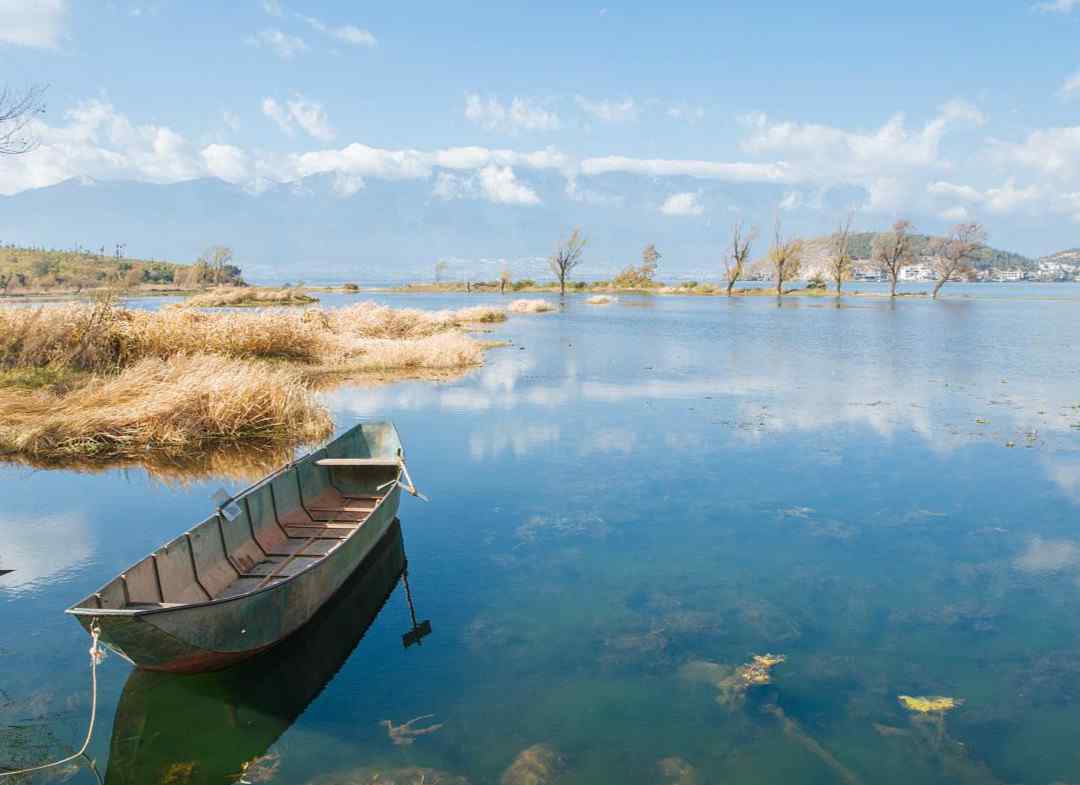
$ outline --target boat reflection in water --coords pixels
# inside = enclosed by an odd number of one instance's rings
[[[399,522],[395,520],[353,575],[305,626],[272,650],[227,670],[191,675],[135,670],[126,682],[115,717],[106,778],[107,785],[143,785],[174,781],[194,785],[235,783],[252,761],[264,755],[337,673],[362,638],[397,585],[407,566]]]

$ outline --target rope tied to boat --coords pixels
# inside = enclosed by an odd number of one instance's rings
[[[32,767],[17,770],[0,772],[0,779],[11,777],[52,768],[72,761],[84,755],[92,739],[96,719],[97,697],[97,680],[96,673],[97,667],[105,658],[105,650],[100,644],[100,627],[97,617],[93,617],[90,628],[91,644],[89,649],[91,677],[91,688],[90,692],[91,702],[89,726],[84,742],[77,752],[60,760]]]
[[[400,479],[396,478],[376,487],[376,491],[381,491],[396,484],[411,495],[424,501],[430,501],[428,497],[417,490],[409,473],[403,457],[399,457],[399,465],[401,472],[407,483],[402,483]]]

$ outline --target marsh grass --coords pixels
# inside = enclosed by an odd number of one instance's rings
[[[586,299],[586,304],[597,305],[605,305],[613,303],[616,298],[608,295],[601,294],[592,296]]]
[[[129,310],[104,302],[35,308],[0,308],[0,455],[39,462],[74,460],[144,460],[152,453],[167,457],[167,463],[224,445],[261,444],[294,445],[316,441],[329,433],[333,425],[313,389],[355,379],[379,382],[436,375],[442,379],[480,365],[489,346],[464,333],[470,328],[507,319],[503,309],[483,307],[431,312],[363,303],[339,310],[306,309],[292,312],[275,309],[210,313],[193,309]]]
[[[289,288],[239,287],[216,287],[206,292],[192,296],[173,307],[209,308],[226,307],[302,306],[317,303],[318,299],[298,289]]]
[[[519,299],[511,302],[507,308],[508,312],[520,314],[532,314],[552,312],[558,309],[553,303],[546,300],[540,299]]]
[[[166,454],[179,455],[217,445],[245,442],[311,442],[327,436],[333,429],[329,414],[295,372],[218,355],[176,355],[168,359],[146,358],[113,376],[95,376],[78,388],[64,392],[41,390],[31,393],[0,390],[0,452],[52,458],[105,456],[133,458],[150,449]]]

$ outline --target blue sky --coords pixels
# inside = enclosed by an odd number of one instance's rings
[[[257,192],[267,184],[330,172],[344,198],[376,178],[423,182],[434,199],[483,199],[517,212],[551,199],[607,205],[615,212],[635,200],[635,177],[664,195],[649,207],[670,221],[727,223],[737,217],[765,225],[771,216],[747,213],[713,195],[763,184],[777,187],[776,207],[799,230],[828,232],[850,207],[860,228],[876,228],[904,215],[929,232],[963,219],[984,221],[995,244],[1035,255],[1080,243],[1080,0],[878,4],[781,2],[686,4],[392,4],[252,2],[0,0],[0,81],[16,88],[35,82],[49,83],[47,112],[33,128],[41,144],[32,154],[0,161],[0,193],[11,194],[76,177],[172,182],[214,175]],[[564,193],[541,196],[534,179],[556,172],[566,181]],[[593,187],[611,173],[621,175],[619,194]]]

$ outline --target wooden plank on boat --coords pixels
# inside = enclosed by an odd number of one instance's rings
[[[401,465],[400,459],[396,458],[324,458],[316,461],[316,465],[327,467],[381,467],[396,468]]]

